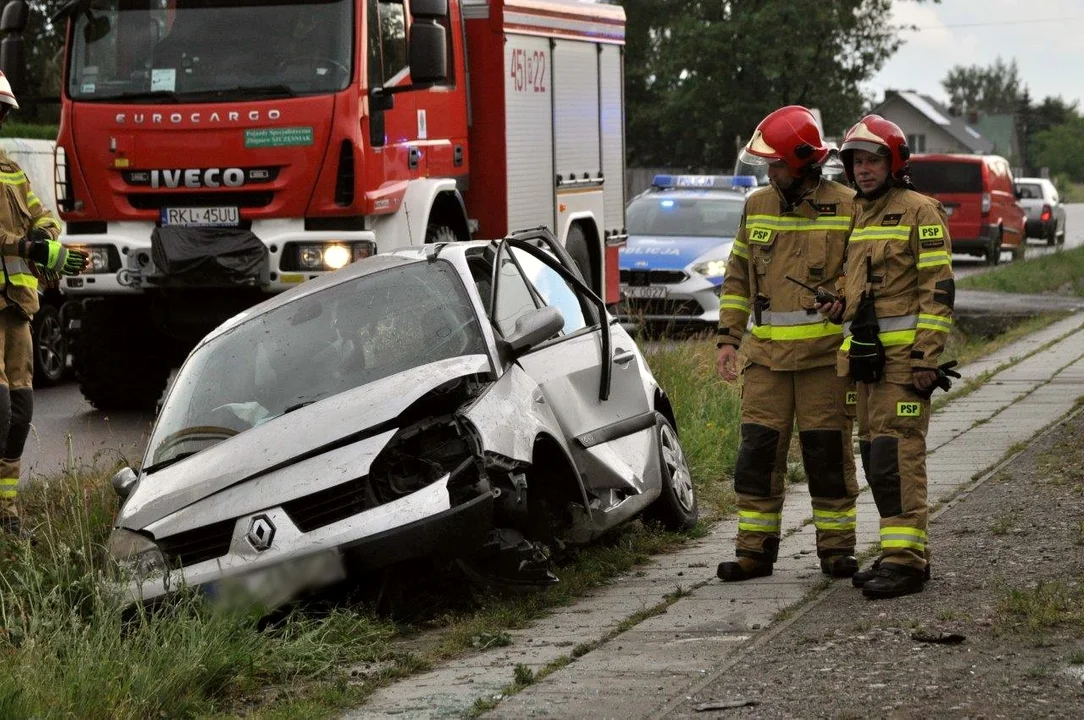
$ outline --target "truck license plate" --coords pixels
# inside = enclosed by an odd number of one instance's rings
[[[627,298],[636,299],[662,299],[667,297],[669,289],[665,286],[640,286],[620,285],[620,292]]]
[[[235,227],[239,225],[239,207],[195,207],[191,208],[161,208],[161,226],[198,227],[218,226],[223,227]]]

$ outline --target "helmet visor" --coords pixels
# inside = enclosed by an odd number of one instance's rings
[[[857,140],[852,140],[843,143],[840,151],[849,151],[860,150],[880,155],[886,156],[890,155],[889,149],[883,145],[869,141]]]

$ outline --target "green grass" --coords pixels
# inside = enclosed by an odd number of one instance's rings
[[[1064,186],[1065,191],[1062,198],[1063,202],[1068,203],[1079,203],[1084,202],[1084,183],[1067,182]],[[1059,182],[1059,188],[1063,186]]]
[[[1074,587],[1062,582],[1041,582],[1033,588],[1012,589],[999,602],[998,629],[1014,632],[1034,633],[1068,625],[1084,628],[1084,591],[1079,587]]]
[[[15,122],[6,122],[0,130],[0,137],[11,138],[36,139],[56,140],[58,133],[58,125],[45,125],[27,124]]]
[[[1084,296],[1084,248],[1076,248],[1040,257],[1033,260],[1006,265],[982,274],[968,276],[958,281],[957,285],[961,288],[1016,293],[1056,293],[1066,295]]]

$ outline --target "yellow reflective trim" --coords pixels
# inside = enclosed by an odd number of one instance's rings
[[[2,478],[0,481],[0,487],[7,486],[14,486],[18,485],[19,479],[17,478]]]
[[[919,226],[918,231],[919,240],[943,239],[945,235],[944,227],[939,224],[937,225],[927,225]]]
[[[20,273],[18,274],[12,273],[6,280],[15,286],[24,287],[37,290],[38,285],[38,280],[32,275],[28,275]],[[0,286],[6,281],[1,272],[0,272]]]
[[[20,171],[13,173],[8,173],[0,172],[0,183],[15,185],[26,184],[26,177],[24,172]]]
[[[748,255],[743,248],[748,246],[739,247],[737,242],[732,247],[731,253],[741,258],[748,260],[749,259]]]
[[[43,215],[34,221],[33,227],[55,226],[59,228],[60,224],[57,219],[49,215]]]
[[[720,297],[720,307],[728,307],[738,309],[743,309],[748,311],[750,307],[749,299],[739,295],[725,294]]]
[[[915,340],[916,334],[915,330],[903,330],[881,333],[880,332],[879,337],[885,346],[892,346],[913,344]]]
[[[823,216],[813,219],[803,217],[760,215],[750,215],[747,219],[747,228],[759,228],[767,230],[786,231],[834,230],[845,231],[850,230],[851,216]]]
[[[945,333],[950,333],[951,329],[939,324],[920,322],[916,325],[918,329],[928,330]]]
[[[859,242],[877,240],[910,240],[911,226],[899,226],[891,227],[873,226],[871,227],[859,228],[852,231],[849,238],[851,242]]]
[[[0,490],[0,498],[7,499],[12,499],[17,498],[18,494],[18,490]]]
[[[842,326],[821,322],[810,325],[786,326],[753,325],[751,332],[757,339],[777,341],[788,341],[814,339],[842,335]]]
[[[924,530],[907,526],[887,526],[880,529],[880,534],[882,537],[886,535],[900,535],[907,536],[924,541],[928,540],[928,533]]]
[[[40,201],[36,195],[36,194],[31,191],[27,193],[27,201],[28,207],[33,207],[40,204]]]
[[[928,252],[920,253],[916,267],[920,269],[944,265],[951,265],[951,255],[946,251],[934,251]]]
[[[839,511],[833,511],[814,509],[813,512],[814,517],[837,518],[843,518],[856,517],[857,512],[855,507],[849,510]]]

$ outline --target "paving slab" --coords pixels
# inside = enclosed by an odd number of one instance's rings
[[[826,584],[815,555],[806,485],[792,486],[784,510],[780,557],[772,576],[738,584],[723,584],[714,579],[715,563],[732,555],[734,519],[723,519],[707,536],[674,553],[656,558],[587,598],[511,634],[512,646],[455,660],[431,672],[414,676],[378,691],[365,706],[344,716],[348,718],[410,717],[427,718],[462,716],[479,698],[490,700],[511,682],[517,662],[534,668],[562,657],[572,661],[512,697],[504,697],[486,718],[648,718],[747,643]],[[968,396],[956,399],[932,416],[930,436],[939,442],[928,460],[932,502],[954,495],[1003,458],[1010,449],[1067,413],[1084,393],[1084,313],[1078,313],[999,351],[983,363],[989,370],[1052,342],[1040,355],[1015,362]],[[859,495],[858,508],[860,549],[876,546],[878,515],[869,491]],[[670,602],[665,609],[572,660],[570,643],[598,642],[611,635],[629,615]],[[984,371],[969,365],[964,374],[975,378]],[[685,594],[675,600],[670,596],[679,586]]]

